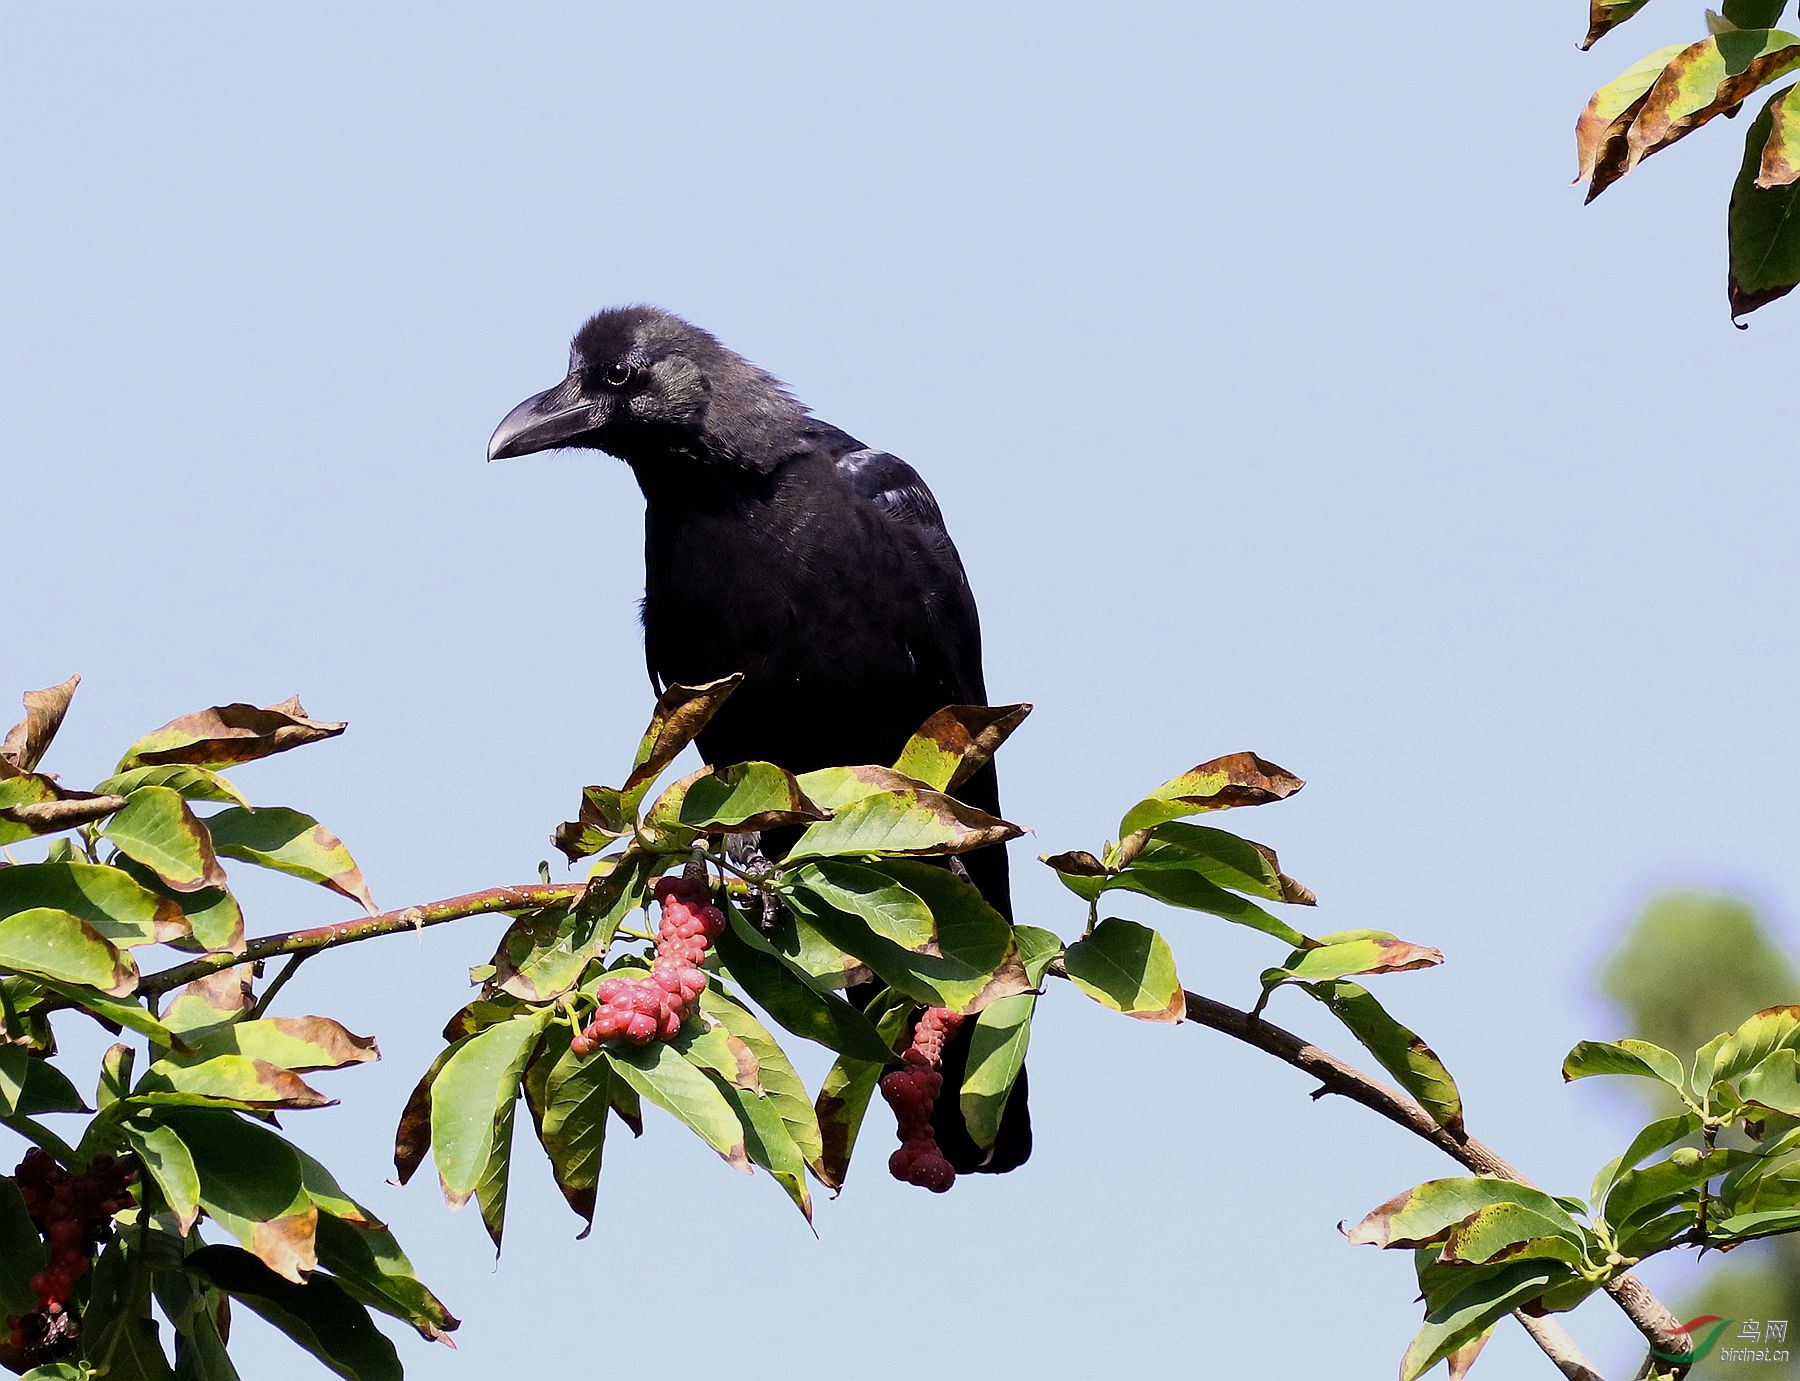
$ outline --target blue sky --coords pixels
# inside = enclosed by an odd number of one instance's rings
[[[1008,813],[1038,831],[1016,854],[1020,919],[1072,932],[1081,913],[1030,853],[1096,845],[1142,789],[1215,754],[1250,747],[1310,780],[1299,799],[1235,820],[1321,896],[1320,929],[1377,927],[1444,948],[1447,965],[1379,988],[1458,1073],[1474,1130],[1554,1189],[1577,1192],[1629,1134],[1624,1103],[1556,1074],[1574,1040],[1620,1034],[1589,995],[1591,969],[1650,890],[1681,882],[1741,891],[1794,936],[1796,473],[1771,400],[1789,395],[1800,307],[1773,306],[1739,334],[1724,315],[1723,211],[1740,129],[1702,132],[1583,210],[1573,174],[1572,122],[1588,92],[1654,46],[1700,33],[1698,12],[1650,13],[1581,56],[1582,7],[1127,7],[610,6],[8,7],[0,65],[10,271],[0,357],[10,560],[0,690],[87,677],[51,768],[92,780],[137,733],[202,704],[301,696],[348,737],[238,773],[253,798],[308,808],[345,837],[389,907],[531,876],[584,782],[617,779],[651,703],[636,636],[642,504],[623,466],[576,453],[485,466],[485,438],[512,403],[561,377],[569,333],[599,306],[648,299],[684,312],[787,380],[822,416],[916,464],[940,496],[982,604],[992,693],[1039,707],[1002,759]],[[1221,1375],[1390,1377],[1417,1320],[1408,1263],[1345,1245],[1334,1227],[1449,1163],[1221,1036],[1122,1022],[1065,990],[1043,1007],[1032,1051],[1038,1150],[1027,1171],[930,1199],[881,1175],[884,1129],[813,1240],[772,1183],[742,1181],[666,1119],[610,1153],[595,1236],[585,1242],[537,1169],[519,1174],[497,1269],[473,1213],[448,1214],[426,1174],[404,1191],[384,1185],[393,1120],[497,929],[481,921],[315,961],[287,993],[381,1039],[383,1064],[332,1078],[343,1107],[288,1120],[395,1228],[464,1325],[457,1354],[400,1339],[414,1377],[490,1377],[530,1354],[800,1379],[911,1376],[923,1361],[1010,1376],[1158,1372],[1204,1357]],[[1147,903],[1119,911],[1164,926],[1191,988],[1248,1004],[1269,944]],[[344,917],[329,894],[256,882],[252,926],[270,932]],[[253,1321],[241,1330],[247,1376],[323,1375]],[[1630,1330],[1603,1300],[1570,1323],[1599,1360],[1621,1365]],[[1513,1329],[1482,1364],[1498,1376],[1546,1370]],[[1340,1049],[1347,1043],[1294,997],[1272,1014]],[[674,1310],[676,1338],[631,1320]]]

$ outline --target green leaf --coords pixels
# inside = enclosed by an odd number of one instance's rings
[[[1102,921],[1088,937],[1069,945],[1063,960],[1069,977],[1081,991],[1103,1004],[1131,1016],[1148,1021],[1177,1023],[1185,1016],[1185,999],[1169,945],[1158,932],[1127,920],[1112,918]]]
[[[1174,820],[1155,827],[1129,866],[1137,870],[1175,869],[1192,872],[1219,886],[1277,902],[1305,905],[1316,904],[1314,894],[1281,872],[1278,858],[1271,849],[1223,830]]]
[[[1738,1091],[1744,1101],[1771,1111],[1800,1117],[1800,1052],[1788,1047],[1772,1052],[1739,1078]]]
[[[119,868],[72,861],[32,863],[0,868],[0,915],[42,907],[75,915],[120,949],[185,937],[188,927],[177,903],[148,889]]]
[[[122,853],[144,865],[176,892],[225,887],[226,879],[207,829],[177,792],[164,786],[144,786],[132,793],[125,807],[110,818],[101,831]]]
[[[634,854],[610,863],[603,859],[576,903],[546,908],[520,917],[510,925],[492,959],[494,987],[529,1002],[547,1002],[573,989],[591,960],[605,957],[623,920],[646,902],[646,884],[658,863],[653,857]]]
[[[208,823],[217,852],[324,886],[363,905],[371,915],[378,914],[362,873],[340,839],[307,814],[281,807],[267,807],[254,810],[229,808],[210,817]]]
[[[439,1052],[415,1086],[403,1108],[396,1130],[394,1153],[397,1180],[402,1185],[408,1183],[431,1148],[431,1116],[435,1083],[443,1068],[460,1050],[467,1041],[460,1039]]]
[[[914,1006],[911,1000],[888,989],[871,1005],[870,1014],[888,1052],[880,1061],[864,1061],[845,1056],[836,1061],[823,1082],[815,1106],[821,1136],[822,1156],[814,1171],[823,1183],[835,1190],[844,1184],[854,1146],[868,1107],[884,1068],[893,1060],[893,1049],[901,1039]]]
[[[135,964],[92,925],[67,912],[50,908],[31,908],[0,917],[0,968],[36,975],[98,990],[102,993],[122,998],[135,990],[138,976]]]
[[[1789,0],[1722,0],[1722,16],[1727,23],[1739,29],[1771,29],[1778,23]]]
[[[1728,217],[1729,272],[1728,287],[1730,309],[1734,318],[1745,315],[1789,293],[1800,279],[1800,183],[1793,180],[1800,175],[1800,87],[1790,87],[1770,98],[1747,131],[1743,160],[1730,197]]]
[[[1460,1137],[1464,1127],[1459,1090],[1445,1065],[1423,1040],[1388,1014],[1365,988],[1348,981],[1308,984],[1305,989],[1324,1003],[1390,1074],[1442,1126]]]
[[[207,1246],[185,1256],[184,1267],[245,1304],[339,1376],[355,1381],[402,1381],[402,1369],[392,1342],[375,1327],[365,1306],[353,1298],[339,1281],[320,1271],[302,1284],[288,1282],[246,1252],[227,1246]]]
[[[82,1112],[89,1110],[71,1080],[46,1059],[34,1057],[22,1046],[0,1046],[0,1115],[36,1116],[47,1113]]]
[[[184,1272],[158,1270],[150,1280],[156,1300],[175,1328],[174,1350],[179,1381],[241,1381],[230,1357],[220,1328],[228,1328],[229,1306],[225,1295]],[[171,1256],[181,1248],[170,1243]],[[153,1233],[153,1242],[163,1234]]]
[[[900,772],[938,791],[951,792],[982,768],[1033,709],[1028,703],[1002,706],[951,705],[936,712],[910,737],[894,767]]]
[[[310,720],[296,697],[272,707],[260,708],[241,703],[212,707],[177,719],[137,741],[120,761],[119,773],[143,765],[181,763],[215,770],[254,760],[343,733],[348,725]]]
[[[1035,994],[1025,993],[1003,998],[986,1006],[975,1018],[964,1076],[959,1093],[959,1106],[970,1137],[984,1151],[994,1146],[1008,1101],[1024,1063],[1029,1044],[1031,1022],[1037,999]]]
[[[1783,1209],[1734,1215],[1710,1227],[1707,1236],[1709,1245],[1719,1246],[1734,1245],[1764,1237],[1800,1232],[1800,1209]]]
[[[121,854],[112,863],[114,869],[125,873],[152,893],[172,903],[179,911],[186,934],[173,936],[168,942],[182,949],[205,952],[243,953],[245,946],[245,930],[242,912],[232,894],[224,888],[203,888],[183,893],[171,888],[146,867]]]
[[[1174,869],[1132,867],[1106,879],[1098,890],[1124,890],[1137,893],[1176,907],[1204,912],[1275,937],[1293,947],[1302,947],[1308,938],[1286,922],[1272,915],[1250,900],[1222,888],[1197,873]]]
[[[1706,1152],[1693,1148],[1678,1148],[1668,1158],[1639,1169],[1621,1172],[1615,1179],[1599,1209],[1617,1237],[1681,1202],[1687,1195],[1714,1178],[1753,1158],[1750,1153],[1722,1148]]]
[[[1700,1113],[1689,1111],[1681,1114],[1653,1121],[1637,1134],[1622,1155],[1609,1163],[1598,1173],[1592,1187],[1590,1197],[1595,1204],[1601,1203],[1620,1173],[1636,1168],[1646,1157],[1676,1142],[1697,1134],[1702,1124]]]
[[[158,1120],[170,1127],[190,1152],[199,1179],[199,1201],[203,1210],[275,1273],[297,1283],[317,1265],[315,1238],[318,1211],[304,1187],[301,1162],[295,1149],[277,1134],[229,1112],[209,1109],[170,1108],[161,1110]]]
[[[267,1061],[236,1054],[223,1054],[188,1064],[175,1057],[152,1062],[139,1080],[129,1099],[136,1106],[190,1106],[217,1105],[245,1110],[331,1106],[336,1103],[305,1083],[296,1073]]]
[[[199,1173],[193,1158],[174,1127],[156,1121],[148,1115],[141,1114],[120,1124],[118,1130],[160,1192],[164,1202],[177,1219],[180,1231],[185,1234],[194,1225],[200,1210],[200,1190]]]
[[[375,1222],[362,1223],[322,1214],[318,1225],[317,1244],[320,1263],[353,1298],[368,1306],[407,1323],[428,1340],[443,1341],[460,1323],[418,1278],[414,1268],[390,1232]]]
[[[1571,1240],[1582,1241],[1582,1230],[1559,1201],[1541,1190],[1509,1180],[1486,1176],[1461,1176],[1428,1181],[1398,1195],[1373,1210],[1345,1235],[1351,1243],[1389,1248],[1417,1247],[1439,1243],[1457,1226],[1491,1204],[1514,1204],[1557,1224]]]
[[[813,1101],[797,1071],[772,1035],[750,1011],[727,994],[710,985],[700,996],[701,1009],[706,1015],[721,1022],[733,1038],[743,1043],[755,1058],[760,1089],[746,1091],[772,1106],[807,1163],[817,1163],[822,1155],[822,1142]]]
[[[1258,805],[1286,798],[1301,789],[1304,783],[1289,772],[1250,753],[1235,753],[1204,763],[1162,785],[1126,813],[1119,828],[1121,838],[1140,830],[1195,814],[1236,807]]]
[[[1688,45],[1675,44],[1653,52],[1596,92],[1578,120],[1575,131],[1579,165],[1576,183],[1588,183],[1586,198],[1589,202],[1625,173],[1629,151],[1626,135],[1666,65]]]
[[[512,1150],[517,1101],[504,1104],[495,1120],[486,1163],[474,1192],[482,1222],[498,1254],[501,1248],[512,1164]]]
[[[740,673],[696,686],[671,685],[662,693],[621,792],[624,814],[631,816],[655,779],[696,736],[744,679]]]
[[[565,1045],[550,1039],[526,1071],[525,1088],[534,1128],[549,1159],[556,1184],[571,1208],[583,1219],[585,1237],[593,1221],[614,1080],[610,1066],[604,1059],[581,1057]]]
[[[745,1056],[757,1075],[754,1081],[733,1077],[729,1061],[695,1058],[699,1040],[675,1044],[688,1060],[711,1072],[713,1081],[736,1112],[750,1162],[767,1170],[811,1224],[813,1203],[806,1182],[807,1155],[799,1139],[806,1138],[815,1161],[821,1149],[814,1111],[803,1085],[776,1044],[749,1013],[711,988],[701,995],[702,1009],[719,1024],[710,1034],[728,1038]],[[759,1053],[769,1055],[769,1086],[762,1085],[763,1069]]]
[[[1385,932],[1349,932],[1321,938],[1316,947],[1296,950],[1284,965],[1266,969],[1260,977],[1265,990],[1286,982],[1327,982],[1352,976],[1409,971],[1441,964],[1443,956],[1439,950],[1405,941]]]
[[[184,800],[222,803],[248,807],[249,803],[223,776],[206,768],[183,764],[170,764],[137,767],[111,777],[96,787],[96,793],[129,796],[140,788],[151,786],[165,787],[178,793]]]
[[[29,1283],[32,1276],[43,1269],[45,1262],[44,1245],[28,1214],[23,1198],[14,1179],[0,1175],[0,1317],[25,1314],[38,1307]]]
[[[1755,1013],[1732,1032],[1721,1035],[1706,1043],[1696,1055],[1690,1088],[1698,1096],[1703,1096],[1718,1083],[1736,1079],[1759,1064],[1770,1054],[1779,1049],[1800,1049],[1800,1006],[1775,1006]]]
[[[791,874],[794,885],[804,889],[825,906],[864,921],[874,933],[908,950],[921,951],[936,940],[936,928],[932,914],[918,896],[878,869],[837,859],[822,859],[801,866]],[[820,908],[809,901],[805,906],[810,915]]]
[[[842,997],[813,988],[802,970],[778,952],[734,906],[727,906],[728,926],[715,942],[714,950],[732,981],[786,1030],[847,1056],[881,1063],[892,1053],[865,1015]]]
[[[490,1026],[461,1043],[439,1072],[431,1089],[430,1119],[431,1145],[446,1202],[453,1208],[461,1207],[476,1190],[487,1170],[494,1147],[496,1122],[509,1113],[520,1093],[523,1071],[553,1013],[548,1007],[528,1016]]]
[[[665,1043],[658,1041],[642,1047],[610,1045],[599,1054],[609,1062],[614,1073],[643,1096],[677,1117],[737,1170],[750,1174],[751,1165],[738,1116],[718,1085]]]
[[[188,1052],[168,1056],[173,1063],[196,1064],[223,1054],[238,1054],[296,1072],[331,1070],[380,1058],[374,1039],[355,1035],[331,1018],[312,1016],[264,1018],[230,1024],[197,1039],[190,1039]]]
[[[130,1029],[165,1045],[171,1045],[175,1042],[172,1033],[137,1002],[108,996],[93,989],[55,980],[41,978],[36,980],[48,991],[64,998],[111,1031]]]
[[[893,768],[871,765],[822,768],[802,774],[796,779],[809,800],[827,811],[835,811],[870,796],[915,790],[927,785]]]
[[[1645,1041],[1626,1039],[1615,1042],[1584,1041],[1577,1044],[1563,1062],[1562,1074],[1565,1081],[1600,1075],[1622,1075],[1660,1080],[1678,1092],[1684,1091],[1686,1075],[1678,1058],[1661,1047]]]
[[[826,812],[807,798],[793,774],[769,762],[746,762],[724,767],[706,767],[670,785],[645,813],[645,825],[656,829],[677,825],[713,834],[763,830],[826,819]]]
[[[254,1005],[254,965],[240,965],[207,974],[181,987],[164,1003],[163,1024],[180,1035],[186,1052],[191,1052],[198,1043],[217,1030],[241,1019]]]
[[[1541,1295],[1550,1285],[1567,1279],[1571,1272],[1559,1263],[1523,1259],[1472,1279],[1464,1288],[1442,1301],[1428,1305],[1425,1321],[1409,1347],[1401,1366],[1402,1381],[1414,1381],[1444,1358],[1473,1341],[1503,1315]]]
[[[1011,927],[982,897],[977,889],[949,869],[907,859],[886,859],[879,869],[923,901],[937,925],[937,954],[910,950],[875,932],[864,919],[819,904],[820,899],[811,891],[797,890],[788,899],[797,918],[817,929],[832,944],[863,961],[888,983],[923,1004],[948,1007],[968,1016],[989,1002],[1031,987],[1019,958]]]
[[[1023,833],[1021,828],[940,793],[919,787],[867,795],[839,809],[832,817],[809,826],[786,856],[790,864],[809,858],[879,855],[937,855],[958,853],[1016,838]]]
[[[1579,1270],[1584,1264],[1584,1249],[1588,1244],[1585,1234],[1570,1235],[1567,1216],[1552,1219],[1515,1203],[1498,1203],[1485,1206],[1451,1230],[1445,1240],[1440,1260],[1446,1264],[1487,1264],[1494,1261],[1526,1258],[1558,1260]]]
[[[992,1146],[997,1138],[1004,1111],[1023,1066],[1029,1044],[1030,1024],[1036,1002],[1036,993],[1020,993],[993,1001],[976,1014],[958,1102],[970,1137],[983,1150]],[[1052,933],[1035,927],[1020,927],[1017,937],[1029,983],[1039,984],[1050,961],[1062,952],[1061,940]]]

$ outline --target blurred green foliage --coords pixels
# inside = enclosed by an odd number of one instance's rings
[[[1795,954],[1781,944],[1743,900],[1721,895],[1682,891],[1656,896],[1602,966],[1599,988],[1627,1017],[1628,1036],[1689,1053],[1721,1031],[1731,1029],[1749,1013],[1780,1004],[1800,1003],[1800,975]],[[1743,1246],[1715,1265],[1701,1286],[1674,1306],[1682,1318],[1711,1312],[1740,1320],[1788,1319],[1790,1337],[1800,1335],[1800,1240],[1791,1236]],[[1625,1085],[1663,1112],[1676,1101],[1671,1093],[1648,1080],[1628,1080]],[[1792,1374],[1792,1364],[1733,1364],[1745,1373]]]

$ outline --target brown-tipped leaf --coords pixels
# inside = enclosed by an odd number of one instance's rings
[[[787,855],[790,861],[813,857],[886,855],[937,855],[958,853],[1019,837],[1022,828],[931,789],[910,788],[867,795],[835,811],[831,818],[809,826]]]
[[[1030,703],[994,707],[966,705],[949,706],[931,715],[905,745],[895,765],[897,770],[935,789],[949,793],[992,760],[993,755],[1032,710]]]
[[[1647,4],[1649,0],[1590,0],[1589,7],[1590,28],[1580,46],[1585,51],[1613,28],[1629,19]]]
[[[1758,89],[1800,67],[1800,37],[1780,30],[1733,30],[1713,35],[1687,47],[1670,59],[1657,78],[1627,134],[1628,154],[1624,171],[1628,172],[1644,158],[1671,145],[1716,117],[1734,109]],[[1759,163],[1761,143],[1756,144]]]
[[[23,694],[25,718],[11,728],[0,743],[0,760],[16,772],[27,773],[35,770],[61,724],[80,679],[79,675],[73,675],[63,683],[46,689],[29,691]]]
[[[633,811],[655,779],[695,737],[744,679],[741,673],[696,686],[671,685],[660,695],[653,717],[640,744],[634,762],[621,791],[627,810]]]
[[[214,769],[251,761],[344,733],[347,723],[316,721],[308,717],[296,696],[275,706],[261,708],[241,703],[212,707],[179,718],[135,742],[117,766],[121,772],[141,765],[183,763]]]
[[[793,774],[769,762],[746,762],[723,767],[705,767],[669,785],[645,813],[645,825],[652,830],[677,826],[712,834],[767,830],[782,825],[805,824],[826,819],[828,813],[808,799]]]
[[[267,807],[253,810],[233,807],[214,814],[206,823],[218,853],[322,885],[363,905],[371,916],[378,913],[361,870],[338,837],[310,816],[284,807]]]
[[[1577,122],[1575,131],[1578,157],[1577,183],[1588,183],[1587,201],[1591,201],[1625,173],[1629,150],[1626,135],[1668,62],[1687,47],[1678,43],[1655,51],[1594,93]]]
[[[1305,783],[1284,769],[1248,752],[1238,752],[1207,762],[1163,784],[1126,814],[1119,831],[1122,838],[1136,831],[1190,815],[1237,807],[1258,805],[1286,798],[1301,789]]]

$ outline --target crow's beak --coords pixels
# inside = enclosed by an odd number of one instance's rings
[[[516,457],[571,444],[577,436],[596,430],[606,422],[609,411],[608,400],[584,397],[577,379],[571,377],[550,389],[524,400],[507,414],[491,437],[487,454],[490,461]]]

